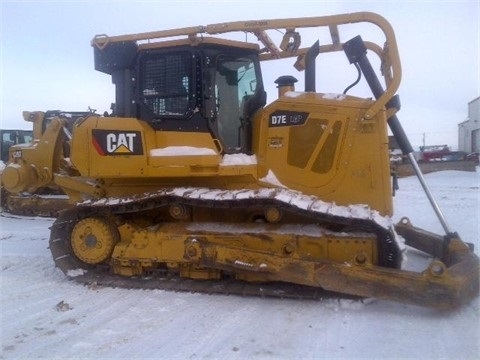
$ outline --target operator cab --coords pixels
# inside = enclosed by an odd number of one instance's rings
[[[111,43],[100,49],[95,46],[95,69],[112,75],[112,81],[116,86],[116,99],[111,116],[122,117],[134,117],[146,122],[157,131],[208,132],[221,144],[222,153],[251,153],[251,119],[254,113],[266,104],[266,96],[262,81],[258,55],[259,49],[257,45],[234,41],[211,38],[195,39],[194,43],[189,39],[138,45],[134,42]]]

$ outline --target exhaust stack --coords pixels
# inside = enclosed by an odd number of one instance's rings
[[[316,71],[315,60],[318,55],[320,51],[319,41],[317,40],[311,47],[308,51],[305,56],[305,92],[315,92],[316,90],[315,81],[316,83]]]
[[[289,75],[285,75],[278,78],[275,82],[277,84],[278,92],[278,96],[279,98],[283,96],[287,92],[291,91],[295,91],[295,86],[294,84],[299,81],[294,77]]]

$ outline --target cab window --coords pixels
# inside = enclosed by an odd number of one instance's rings
[[[190,53],[184,52],[185,53],[161,54],[147,57],[143,59],[141,82],[141,91],[140,95],[141,101],[155,116],[176,117],[184,117],[190,108],[191,88],[191,57]]]
[[[253,59],[246,57],[236,57],[220,55],[217,59],[215,82],[215,91],[217,123],[217,130],[226,152],[235,152],[242,147],[242,132],[244,117],[244,108],[246,100],[255,93],[257,86],[257,75]]]

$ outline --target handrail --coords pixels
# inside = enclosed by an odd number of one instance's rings
[[[320,46],[320,53],[339,51],[343,50],[343,44],[340,40],[340,34],[338,26],[359,23],[370,23],[377,26],[384,33],[385,39],[383,47],[375,43],[365,41],[366,47],[378,55],[381,61],[382,74],[385,80],[386,88],[385,92],[364,114],[364,119],[371,119],[394,96],[399,87],[401,78],[401,68],[396,39],[393,29],[389,22],[380,15],[370,12],[357,12],[354,13],[315,17],[276,19],[227,22],[201,26],[186,27],[182,28],[116,36],[98,35],[92,39],[91,44],[101,50],[109,43],[132,41],[136,42],[158,40],[167,38],[187,36],[192,42],[196,42],[198,36],[203,34],[214,35],[236,32],[253,33],[264,47],[260,56],[261,61],[271,60],[283,58],[298,57],[297,65],[301,61],[308,48],[300,48],[300,37],[296,29],[325,27],[329,29],[332,40],[331,44],[324,44]],[[285,34],[280,44],[276,44],[268,35],[266,30],[285,29]]]

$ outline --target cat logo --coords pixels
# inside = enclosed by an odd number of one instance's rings
[[[94,129],[92,132],[92,139],[93,145],[99,154],[103,156],[112,155],[110,156],[123,155],[143,155],[143,151],[141,135],[140,131],[124,131],[112,130]]]

